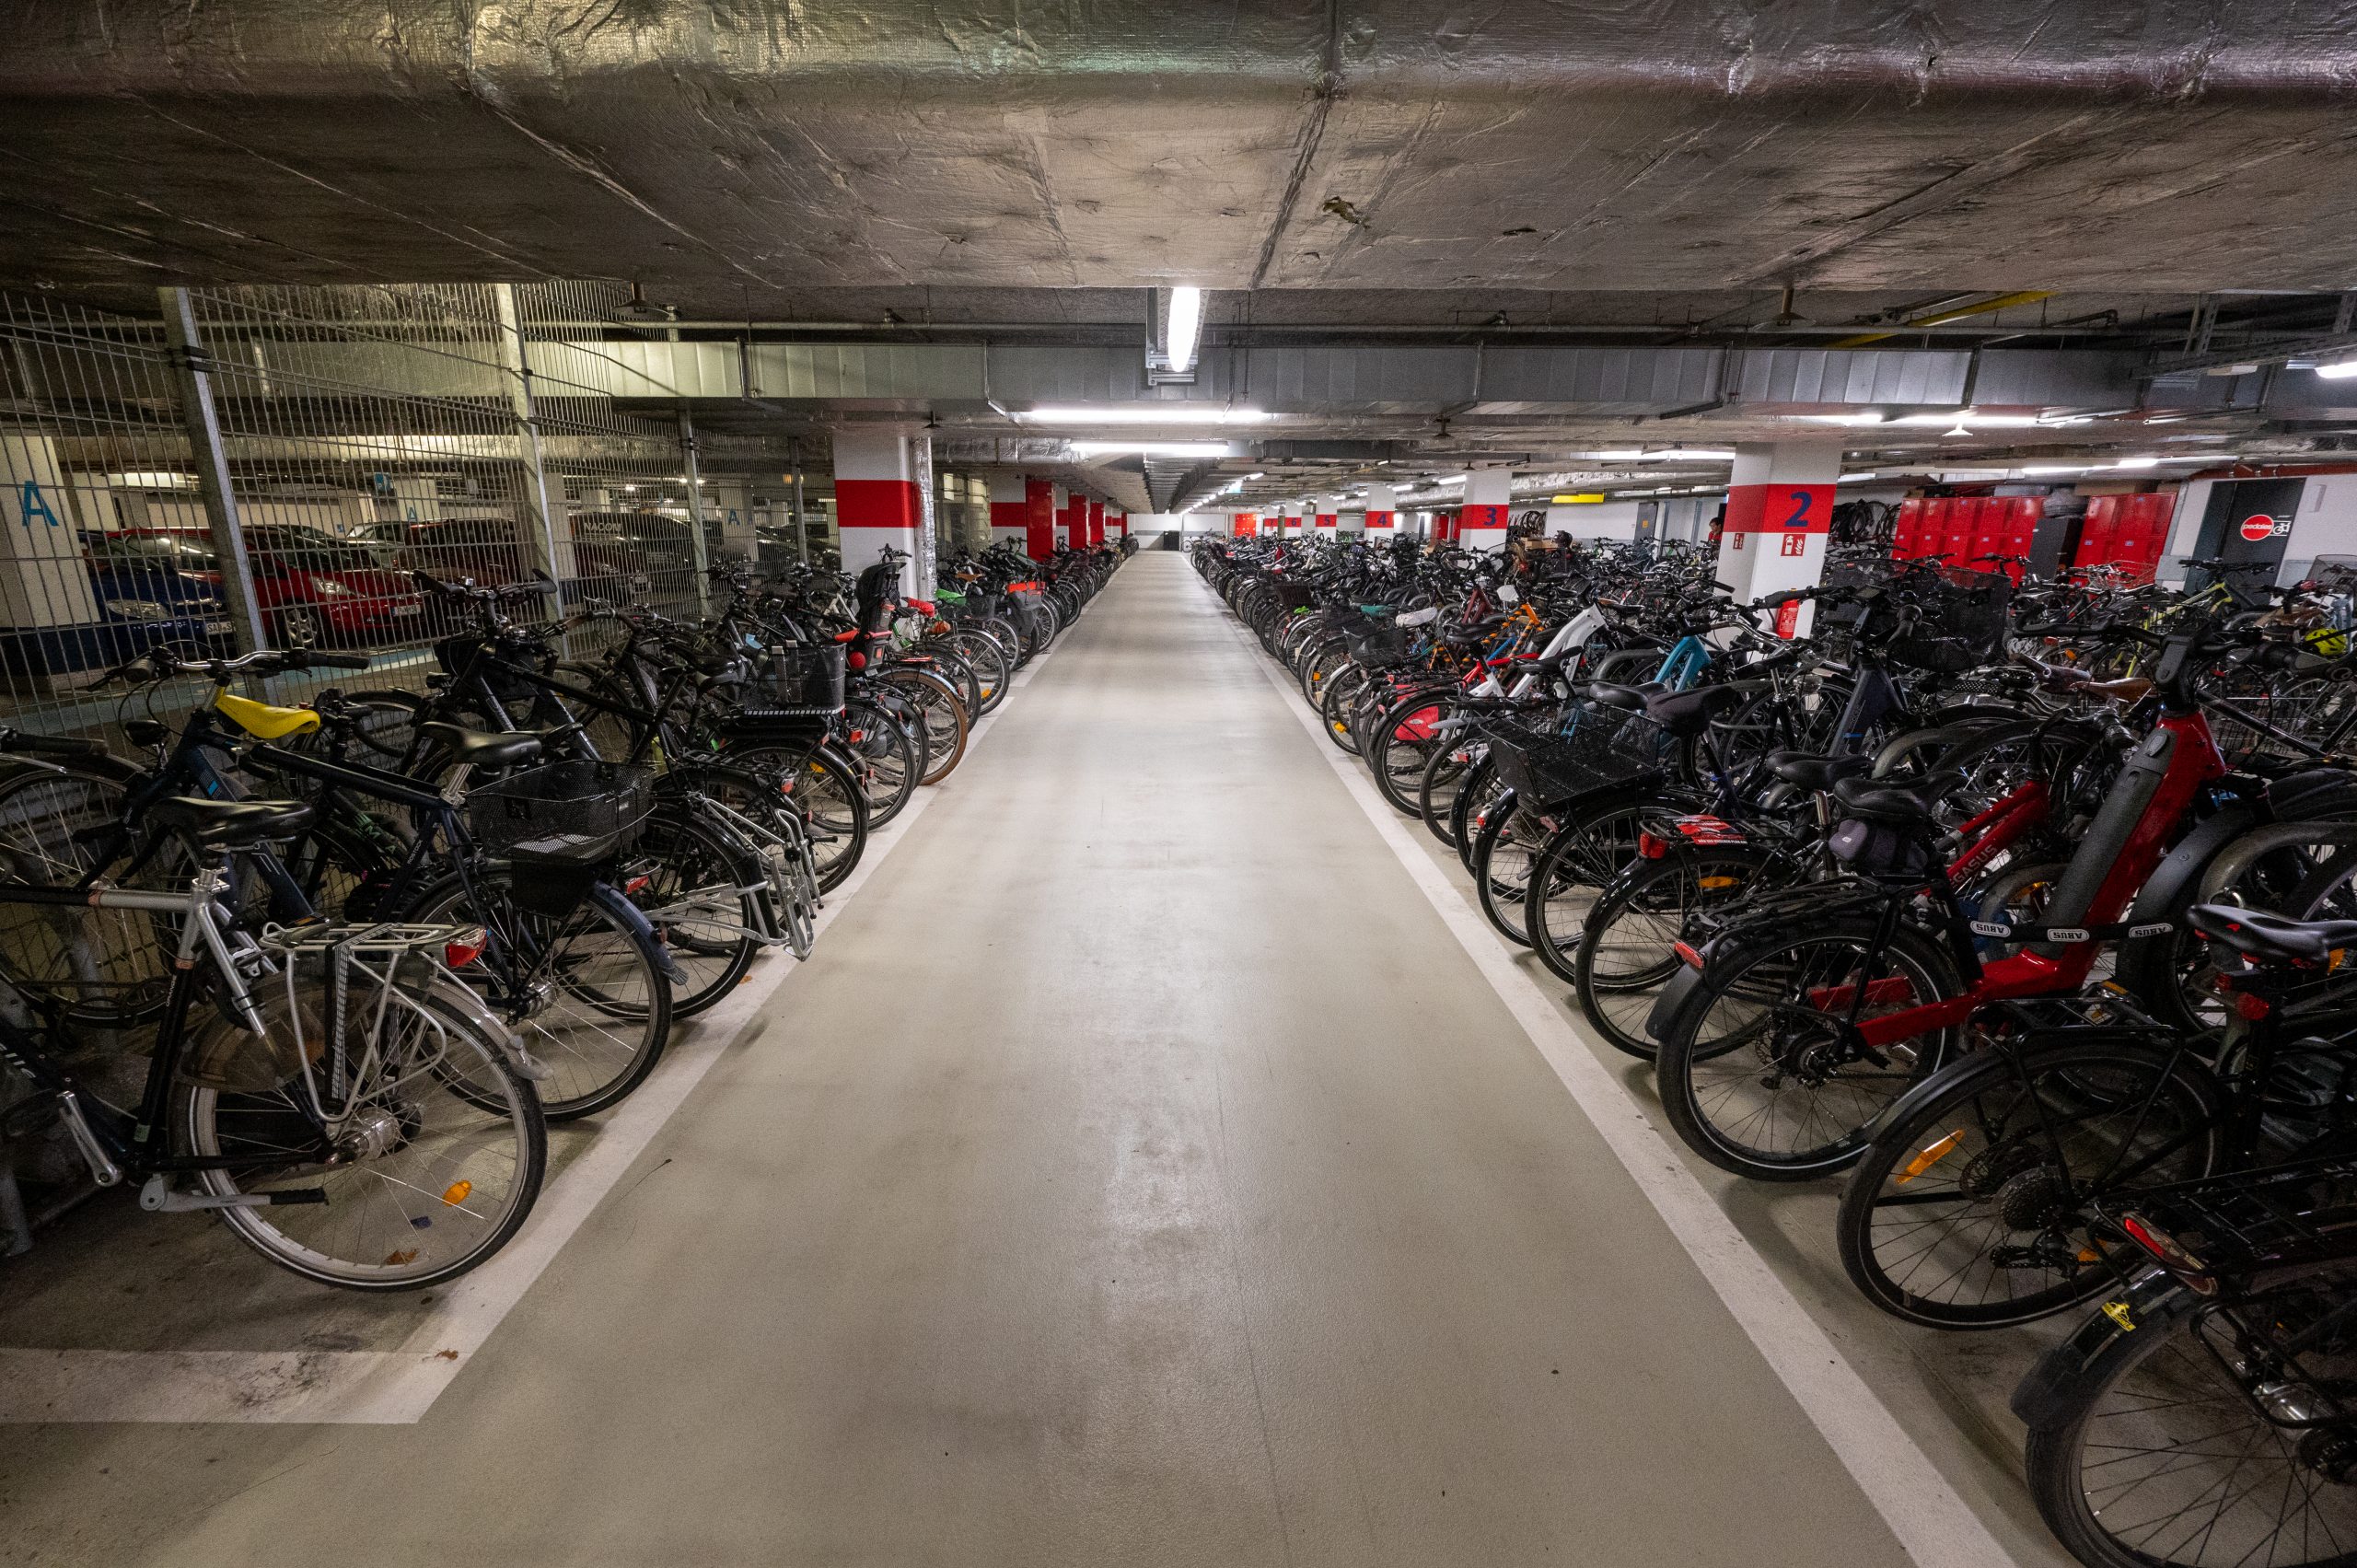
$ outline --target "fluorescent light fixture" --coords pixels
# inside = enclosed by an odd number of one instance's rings
[[[1141,405],[1107,405],[1097,407],[1057,406],[1036,409],[1017,414],[1017,418],[1035,423],[1072,424],[1214,424],[1257,423],[1272,417],[1263,410],[1171,401]]]
[[[1988,428],[2036,427],[2042,423],[2039,417],[2031,415],[1985,414],[1970,409],[1942,413],[1922,413],[1904,416],[1891,423],[1908,425],[1933,425],[1952,424],[1960,429],[1968,425]]]
[[[1196,286],[1173,287],[1166,326],[1165,355],[1170,371],[1183,373],[1191,369],[1195,362],[1202,312],[1202,290]]]
[[[2119,459],[2112,466],[2120,470],[2145,470],[2156,466],[2161,459],[2156,457],[2142,456]]]
[[[2213,452],[2203,454],[2185,454],[2164,456],[2151,460],[2162,463],[2192,463],[2204,464],[2231,462],[2239,460],[2237,454]]]
[[[1886,423],[1886,416],[1879,412],[1853,414],[1820,414],[1796,416],[1805,422],[1822,423],[1841,425],[1875,425]]]
[[[1864,472],[1862,473],[1844,474],[1839,477],[1836,483],[1846,483],[1874,481],[1881,477],[1875,472]]]
[[[2313,369],[2319,377],[2328,379],[2344,379],[2357,377],[2357,357],[2316,365]]]
[[[1652,462],[1689,460],[1704,461],[1731,461],[1736,455],[1732,449],[1707,448],[1671,448],[1642,452],[1638,460]]]
[[[193,476],[171,470],[132,470],[106,474],[107,482],[113,488],[138,490],[168,490],[195,488],[197,482]]]
[[[2045,465],[2041,466],[2025,466],[2021,470],[2025,476],[2048,476],[2077,473],[2086,471],[2086,465]]]
[[[1113,440],[1109,441],[1077,441],[1070,443],[1071,450],[1078,457],[1121,455],[1218,458],[1231,455],[1228,443],[1214,441],[1190,441]]]
[[[1642,459],[1645,455],[1643,448],[1614,448],[1595,451],[1587,454],[1592,459],[1606,461],[1631,461]]]

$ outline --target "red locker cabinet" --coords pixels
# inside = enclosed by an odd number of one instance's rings
[[[1903,560],[1914,558],[1922,553],[1921,538],[1924,503],[1923,498],[1911,496],[1902,499],[1898,505],[1895,523],[1892,552],[1894,558]]]
[[[1953,500],[1948,512],[1945,543],[1941,552],[1947,563],[1954,565],[1968,564],[1973,552],[1973,541],[1983,503],[1980,498],[1957,497]]]
[[[2116,494],[2090,497],[2073,564],[2087,568],[2111,561],[2115,535],[2126,498]]]
[[[1953,497],[1931,497],[1924,500],[1918,528],[1916,554],[1919,558],[1938,559],[1945,549],[1948,514],[1954,504]]]
[[[2165,554],[2173,519],[2176,497],[2173,493],[2156,492],[2127,496],[2122,521],[2114,540],[2113,558],[2122,565],[2137,569],[2150,581]]]

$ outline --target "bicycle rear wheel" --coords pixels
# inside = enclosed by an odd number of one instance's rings
[[[182,1148],[200,1157],[238,1160],[238,1168],[201,1172],[197,1184],[206,1195],[318,1194],[309,1201],[217,1211],[232,1235],[276,1265],[319,1283],[360,1291],[384,1292],[424,1288],[460,1276],[494,1255],[520,1228],[537,1199],[546,1167],[546,1132],[538,1094],[464,1014],[427,994],[415,997],[431,1020],[395,1007],[380,1031],[379,1054],[349,1103],[358,1109],[327,1137],[299,1101],[301,1079],[283,1077],[284,1066],[250,1084],[183,1082],[176,1095],[175,1123]]]

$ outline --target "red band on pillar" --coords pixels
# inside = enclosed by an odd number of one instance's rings
[[[1735,486],[1728,493],[1724,529],[1724,535],[1772,532],[1829,533],[1836,487],[1830,483],[1764,483]]]
[[[1392,528],[1394,525],[1394,513],[1387,511],[1369,511],[1364,516],[1366,528],[1370,530]]]
[[[993,501],[989,504],[990,521],[993,531],[1028,531],[1029,520],[1029,509],[1028,501]]]
[[[837,479],[835,485],[839,528],[915,528],[921,526],[922,500],[916,483],[899,480]]]
[[[1504,505],[1481,505],[1462,506],[1457,516],[1457,530],[1460,535],[1467,530],[1503,530],[1508,527],[1510,518],[1509,508]]]
[[[1045,480],[1026,479],[1027,535],[1025,551],[1036,561],[1046,562],[1053,556],[1056,526],[1052,482]]]
[[[1315,527],[1321,528],[1333,528],[1338,527],[1338,514],[1316,514],[1315,518]]]

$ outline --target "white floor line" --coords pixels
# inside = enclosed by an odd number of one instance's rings
[[[683,1028],[648,1079],[603,1121],[589,1147],[545,1188],[523,1233],[493,1260],[452,1285],[398,1351],[153,1352],[0,1348],[0,1423],[412,1423],[425,1414],[712,1068],[749,1033],[757,1035],[780,992],[806,965],[823,961],[823,944],[804,962],[769,956],[733,996]],[[816,924],[821,936],[929,807],[937,791],[923,787],[889,825],[872,834],[857,868],[826,900]],[[1062,644],[1061,636],[1010,681],[1010,696],[1027,686]],[[967,758],[1006,710],[1004,705],[971,726]]]
[[[2014,1562],[1679,1158],[1641,1105],[1606,1068],[1463,894],[1410,836],[1403,819],[1379,794],[1359,761],[1336,748],[1254,637],[1197,575],[1211,606],[1228,621],[1241,645],[1316,743],[1367,819],[1759,1352],[1920,1568],[1996,1568]]]

